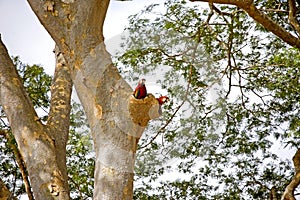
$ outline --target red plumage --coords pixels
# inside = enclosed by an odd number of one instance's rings
[[[147,90],[145,84],[146,79],[145,81],[145,79],[141,79],[138,84],[138,85],[135,89],[134,93],[133,94],[136,99],[142,99],[146,97],[147,95]]]
[[[166,96],[160,96],[159,98],[155,98],[158,100],[160,106],[161,105],[162,105],[168,101],[170,99]]]

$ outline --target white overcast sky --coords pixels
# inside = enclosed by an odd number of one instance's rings
[[[16,56],[20,56],[22,62],[30,64],[40,64],[45,67],[46,72],[53,75],[54,66],[55,62],[53,53],[54,43],[50,36],[40,23],[32,11],[26,0],[0,0],[0,32],[2,39],[8,50],[10,55]],[[162,0],[144,0],[122,1],[116,1],[112,0],[108,10],[104,27],[104,34],[106,39],[109,39],[121,33],[128,22],[128,16],[137,13],[147,5],[154,3],[165,2]]]

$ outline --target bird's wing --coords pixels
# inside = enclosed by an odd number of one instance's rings
[[[134,92],[134,97],[137,98],[139,97],[140,93],[140,89],[141,88],[137,87]]]

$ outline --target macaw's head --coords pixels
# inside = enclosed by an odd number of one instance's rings
[[[139,83],[141,85],[145,85],[146,79],[144,79],[144,78],[140,80]]]
[[[158,98],[157,99],[160,105],[162,105],[168,101],[170,99],[166,96],[161,96]]]

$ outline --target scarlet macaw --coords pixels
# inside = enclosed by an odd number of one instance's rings
[[[161,116],[162,114],[162,108],[161,108],[163,104],[167,102],[169,99],[167,96],[161,96],[158,98],[156,98],[159,103],[159,110],[158,111]]]
[[[145,84],[146,79],[145,81],[145,79],[141,79],[138,84],[138,85],[135,89],[135,90],[133,94],[136,99],[142,99],[146,97],[147,96],[147,92]]]
[[[159,98],[155,98],[158,100],[160,106],[161,105],[162,105],[168,101],[170,99],[166,96],[160,96]]]

